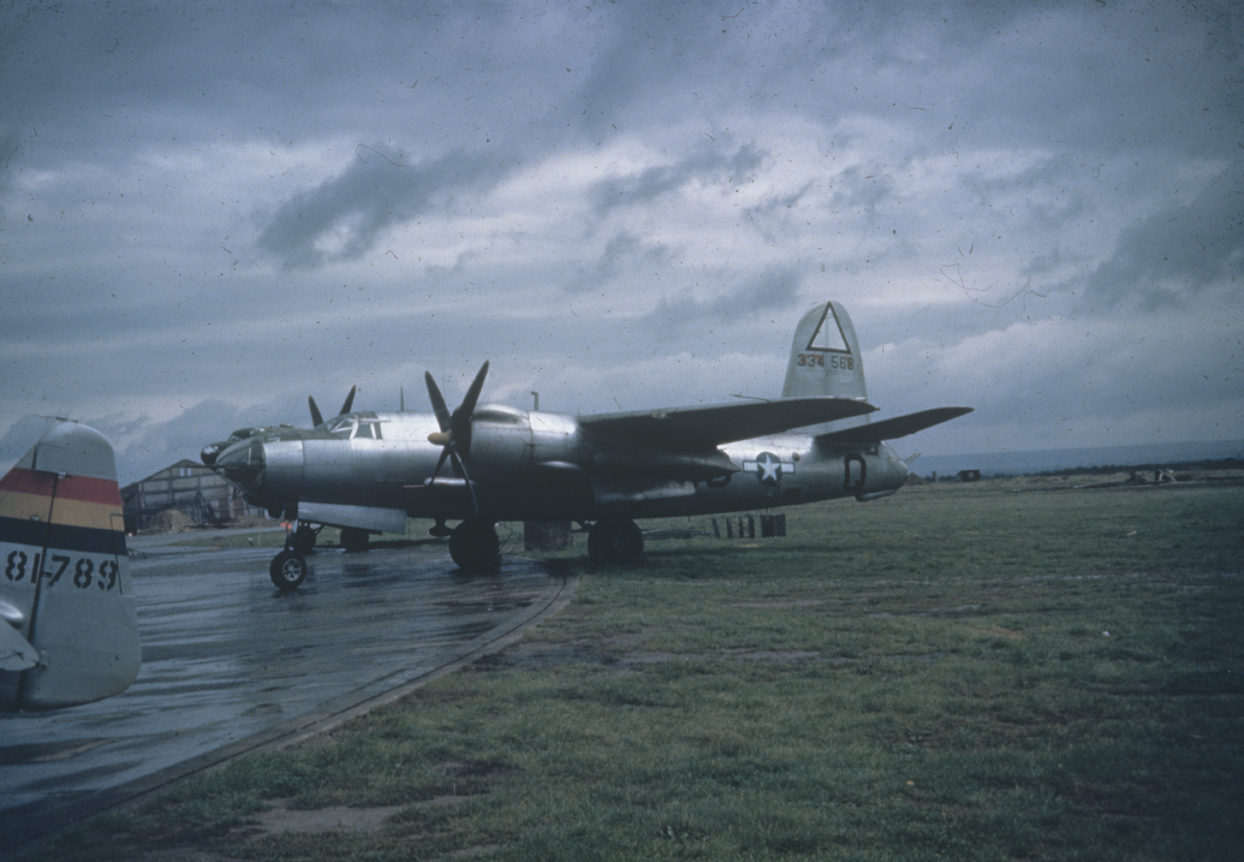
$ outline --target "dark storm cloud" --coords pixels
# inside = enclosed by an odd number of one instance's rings
[[[623,231],[612,236],[606,244],[599,257],[594,262],[582,267],[566,284],[566,289],[572,293],[596,289],[605,289],[617,279],[631,275],[659,273],[676,262],[676,250],[664,243],[647,243],[629,231]]]
[[[384,231],[445,203],[445,198],[455,194],[483,192],[503,178],[515,162],[512,158],[456,152],[419,163],[409,163],[401,153],[382,151],[381,147],[359,146],[356,159],[340,174],[310,191],[300,193],[280,207],[265,226],[258,238],[258,248],[279,257],[288,268],[313,266],[326,261],[351,260],[370,250]]]
[[[635,328],[667,333],[687,331],[693,337],[702,333],[705,327],[725,322],[735,322],[755,317],[763,312],[781,311],[793,308],[803,282],[803,273],[791,267],[772,265],[733,288],[714,292],[712,298],[702,299],[689,295],[664,300]]]
[[[1207,183],[1191,203],[1169,207],[1131,226],[1123,233],[1113,255],[1096,268],[1087,281],[1085,301],[1089,308],[1100,306],[1108,308],[1130,303],[1149,311],[1168,306],[1184,304],[1189,297],[1219,280],[1234,281],[1244,276],[1244,161],[1236,161]]]
[[[17,134],[11,131],[0,131],[0,224],[10,217],[3,205],[5,197],[9,191],[17,165],[20,161],[21,146]]]
[[[964,177],[963,185],[983,209],[1005,209],[1018,205],[1023,208],[1012,214],[1018,226],[1026,230],[1055,231],[1086,212],[1088,191],[1101,167],[1087,164],[1067,154],[1041,159],[1030,167],[1000,176],[993,176],[980,169],[971,170]]]
[[[654,166],[635,174],[608,179],[595,184],[592,194],[595,212],[600,216],[614,208],[646,205],[693,182],[742,184],[747,182],[764,161],[766,155],[750,144],[743,144],[731,155],[709,148],[669,164]]]
[[[461,371],[460,393],[485,353],[495,361],[490,383],[512,394],[557,384],[561,403],[641,406],[723,392],[706,369],[722,362],[750,375],[755,354],[783,355],[756,373],[781,377],[790,324],[811,302],[834,297],[849,306],[865,346],[888,345],[870,385],[901,388],[913,407],[988,398],[1036,429],[1046,417],[1094,415],[1085,434],[1103,434],[1102,391],[1135,394],[1135,379],[1161,379],[1226,417],[1219,391],[1200,386],[1212,368],[1240,368],[1238,342],[1199,336],[1240,312],[1230,281],[1240,275],[1239,168],[1207,182],[1204,175],[1237,157],[1244,134],[1244,21],[1237,3],[1200,0],[1194,5],[1080,2],[836,3],[802,0],[555,4],[514,2],[229,4],[9,2],[0,17],[0,351],[9,379],[0,408],[0,427],[24,412],[70,412],[108,424],[126,458],[188,456],[239,425],[306,420],[306,394],[333,403],[355,381],[395,405],[400,385],[413,403],[423,369]],[[1129,339],[1158,325],[1190,333],[1177,364],[1136,348]],[[1199,425],[1183,410],[1157,436],[1202,436]],[[1065,378],[1092,376],[1092,396],[1069,406]],[[952,433],[968,433],[993,413],[984,404]],[[689,352],[702,360],[676,368],[666,360]]]

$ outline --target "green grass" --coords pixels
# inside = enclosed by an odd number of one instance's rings
[[[436,859],[472,852],[493,859],[1186,860],[1238,857],[1244,806],[1244,489],[1237,487],[1043,491],[1037,484],[989,482],[974,486],[922,486],[869,505],[831,504],[788,510],[789,538],[760,540],[691,539],[655,542],[638,569],[587,570],[582,546],[547,557],[584,572],[576,599],[505,653],[478,662],[303,748],[242,757],[132,812],[111,814],[66,832],[40,859],[132,858],[145,850],[209,852],[229,859]],[[273,799],[295,808],[400,806],[378,832],[267,833],[257,827]]]

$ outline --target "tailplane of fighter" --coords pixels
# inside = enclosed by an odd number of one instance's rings
[[[433,414],[350,412],[353,392],[338,416],[323,422],[312,401],[314,428],[243,428],[227,440],[204,447],[202,461],[243,490],[251,502],[299,523],[290,546],[271,562],[271,580],[282,589],[297,587],[308,572],[303,553],[314,544],[316,525],[340,526],[346,549],[365,549],[371,533],[404,533],[408,517],[434,520],[433,535],[450,535],[450,557],[465,571],[487,571],[498,566],[499,543],[494,524],[500,521],[575,521],[589,524],[588,551],[593,563],[630,563],[641,557],[644,539],[635,519],[753,510],[846,497],[864,501],[894,493],[907,479],[907,466],[887,442],[970,412],[968,407],[944,407],[872,422],[857,337],[847,311],[837,302],[824,302],[807,312],[796,327],[782,397],[766,400],[575,416],[478,402],[489,367],[484,362],[459,406],[451,411],[430,373],[425,376]],[[450,532],[447,519],[461,522]]]
[[[58,420],[0,481],[0,605],[0,712],[43,711],[90,702],[121,693],[134,681],[142,661],[113,448],[97,430],[74,422]]]

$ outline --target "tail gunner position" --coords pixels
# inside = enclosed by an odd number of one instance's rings
[[[299,520],[295,546],[274,558],[270,574],[279,588],[296,588],[307,574],[301,551],[314,544],[315,524],[341,527],[344,546],[363,550],[371,533],[405,531],[407,517],[432,519],[434,535],[450,535],[450,554],[459,568],[475,571],[495,569],[498,561],[497,521],[591,521],[587,548],[593,562],[631,563],[642,555],[643,540],[635,519],[751,510],[851,496],[862,502],[893,493],[906,481],[908,467],[886,442],[968,413],[972,408],[947,406],[870,423],[861,356],[852,322],[841,304],[826,301],[810,310],[796,327],[782,396],[771,400],[576,416],[477,403],[489,366],[485,361],[461,404],[451,412],[430,373],[426,378],[433,414],[350,412],[353,389],[339,415],[325,422],[311,400],[314,428],[275,427],[242,429],[203,450],[202,460],[275,515]],[[462,522],[450,532],[443,523],[449,519]]]

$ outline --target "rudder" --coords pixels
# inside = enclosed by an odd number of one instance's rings
[[[134,680],[142,661],[121,511],[121,501],[112,446],[97,430],[72,422],[57,422],[0,481],[0,601],[3,631],[0,643],[0,711],[41,711],[90,702],[120,693]]]
[[[782,397],[829,396],[867,401],[862,359],[851,319],[841,304],[831,301],[817,305],[804,315],[795,330]]]

